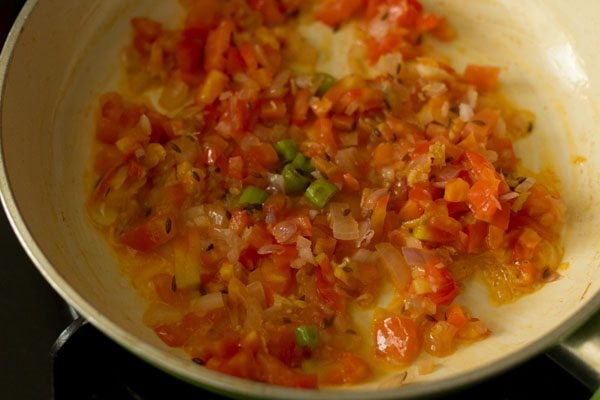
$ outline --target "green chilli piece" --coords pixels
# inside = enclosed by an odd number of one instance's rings
[[[239,202],[242,205],[250,205],[255,206],[264,204],[268,197],[268,193],[260,188],[253,186],[247,186],[240,195]]]
[[[320,97],[322,96],[335,84],[336,80],[333,76],[327,73],[319,73],[317,74],[321,81],[320,85],[316,91],[316,95]]]
[[[275,148],[281,160],[285,163],[292,162],[298,153],[298,147],[295,141],[291,139],[279,140],[275,145]]]
[[[315,169],[312,165],[310,159],[305,156],[301,153],[298,153],[295,157],[291,163],[296,169],[301,171],[305,173],[309,173],[314,171]]]
[[[317,347],[319,343],[319,331],[316,325],[301,325],[296,328],[295,333],[295,337],[297,345],[301,347],[308,347],[313,349]]]
[[[321,209],[331,200],[338,190],[337,186],[331,183],[324,179],[320,178],[313,182],[308,188],[305,193],[305,196],[309,202],[319,209]]]
[[[287,164],[282,170],[282,174],[285,184],[285,189],[286,193],[290,194],[297,193],[304,191],[310,183],[310,180],[297,171],[295,167],[291,164]]]

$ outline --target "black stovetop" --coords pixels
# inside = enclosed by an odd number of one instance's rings
[[[44,280],[27,257],[10,228],[4,212],[0,211],[0,292],[2,303],[0,307],[0,399],[47,399],[64,400],[69,399],[92,400],[216,399],[220,397],[182,383],[150,366],[119,347],[90,325],[80,320],[73,322],[73,317],[68,307]],[[500,376],[448,397],[455,399],[471,398],[502,399],[557,398],[588,399],[592,393],[543,354],[526,363]],[[0,44],[3,40],[24,0],[0,0]],[[68,333],[56,343],[59,336],[68,326]]]

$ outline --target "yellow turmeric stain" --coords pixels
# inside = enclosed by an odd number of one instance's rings
[[[571,162],[574,164],[578,165],[587,162],[587,158],[583,156],[579,155],[576,155],[571,158]]]

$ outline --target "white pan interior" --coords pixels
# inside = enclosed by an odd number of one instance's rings
[[[129,18],[147,14],[165,22],[177,20],[177,1],[147,0],[30,0],[17,24],[24,24],[13,31],[0,63],[0,70],[6,69],[0,113],[1,140],[4,175],[0,175],[3,200],[13,223],[35,263],[56,290],[104,332],[142,357],[190,381],[232,393],[246,393],[256,397],[302,398],[307,394],[231,378],[197,367],[179,353],[168,348],[141,322],[143,305],[127,283],[103,241],[88,222],[83,208],[86,194],[84,172],[88,166],[93,128],[93,114],[98,94],[115,87],[119,68],[119,51],[129,40]],[[531,168],[551,165],[562,182],[562,193],[569,210],[565,241],[565,259],[570,265],[560,280],[511,305],[490,307],[484,288],[476,284],[469,287],[461,300],[494,331],[490,338],[459,350],[453,356],[438,361],[435,372],[395,391],[371,393],[372,397],[401,398],[443,390],[481,378],[533,355],[568,334],[600,305],[600,217],[600,142],[596,139],[600,118],[600,55],[592,38],[600,37],[600,3],[583,0],[530,0],[522,3],[509,0],[426,0],[425,5],[447,16],[457,29],[460,37],[449,52],[460,70],[466,61],[501,65],[503,85],[515,104],[536,112],[538,119],[533,136],[517,147]],[[354,390],[341,392],[312,392],[313,398],[365,398],[366,393]]]

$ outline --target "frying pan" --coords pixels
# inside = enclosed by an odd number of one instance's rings
[[[503,68],[502,81],[508,96],[518,106],[533,110],[538,118],[533,134],[519,144],[517,150],[531,169],[551,168],[560,180],[563,196],[569,210],[564,239],[566,264],[561,279],[512,304],[496,307],[489,304],[485,288],[475,281],[468,284],[460,300],[485,321],[494,333],[488,339],[460,348],[451,356],[437,361],[434,373],[414,378],[400,388],[381,390],[376,382],[350,388],[300,391],[241,380],[196,366],[179,350],[167,348],[141,321],[144,305],[129,286],[102,238],[90,225],[83,206],[89,182],[85,179],[93,133],[93,115],[99,94],[118,85],[119,52],[129,39],[129,19],[146,14],[173,26],[180,13],[175,0],[29,0],[18,19],[0,57],[0,166],[0,186],[3,205],[19,238],[34,263],[53,288],[92,323],[118,343],[149,362],[189,382],[232,396],[292,399],[329,399],[404,398],[430,395],[458,388],[495,374],[549,348],[566,363],[585,367],[590,386],[597,385],[600,356],[600,335],[597,318],[588,324],[587,332],[567,338],[600,309],[600,109],[600,52],[596,51],[600,32],[600,2],[581,0],[532,0],[517,2],[510,0],[424,0],[426,7],[447,16],[458,31],[459,39],[451,46],[439,46],[460,69],[467,62],[499,65]]]

